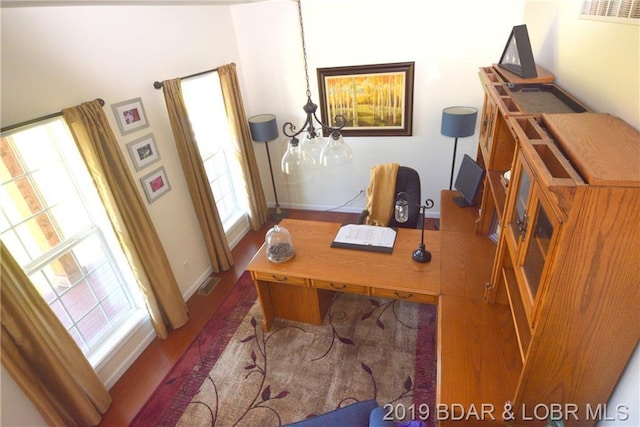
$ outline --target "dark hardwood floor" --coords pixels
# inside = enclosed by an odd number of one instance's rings
[[[216,275],[222,279],[208,295],[194,294],[187,302],[190,321],[183,327],[170,333],[166,340],[155,339],[110,390],[113,401],[111,407],[104,416],[100,426],[124,426],[129,424],[137,413],[208,320],[213,315],[245,269],[251,259],[263,243],[266,233],[276,222],[269,220],[259,231],[250,231],[232,251],[235,264],[230,270]],[[320,211],[286,210],[289,218],[339,222],[355,222],[358,214]]]

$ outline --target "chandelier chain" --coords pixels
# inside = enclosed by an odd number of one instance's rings
[[[306,93],[309,98],[311,96],[309,79],[308,68],[306,48],[305,37],[303,22],[302,15],[301,0],[297,0],[298,6],[299,18],[302,42],[305,73],[306,83]]]
[[[331,135],[332,139],[336,140],[341,137],[340,130],[346,125],[346,119],[343,115],[339,114],[334,117],[335,126],[325,125],[317,116],[316,113],[318,106],[311,99],[310,82],[309,78],[307,54],[301,2],[303,0],[295,0],[298,4],[298,8],[301,39],[302,44],[305,74],[307,102],[303,107],[306,117],[305,122],[296,133],[296,127],[293,123],[287,122],[283,125],[282,130],[285,135],[291,139],[291,146],[297,146],[298,142],[297,136],[305,130],[310,138],[314,138],[318,135],[317,130],[321,130],[315,128],[313,123],[314,119],[324,131]]]

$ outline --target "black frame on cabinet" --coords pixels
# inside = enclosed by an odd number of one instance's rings
[[[537,74],[535,62],[532,51],[528,31],[526,25],[519,25],[513,27],[512,31],[508,39],[500,59],[498,66],[523,78],[536,78]]]

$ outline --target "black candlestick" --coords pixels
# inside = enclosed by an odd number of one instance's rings
[[[431,259],[431,252],[427,251],[424,243],[424,211],[433,207],[435,203],[430,199],[425,200],[425,205],[420,206],[422,218],[422,223],[421,242],[419,245],[418,249],[413,252],[412,257],[413,260],[420,263],[428,263]]]

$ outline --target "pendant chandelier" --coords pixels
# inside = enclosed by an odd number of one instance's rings
[[[309,81],[307,57],[301,6],[301,0],[297,0],[305,71],[307,103],[302,107],[306,115],[306,120],[297,132],[295,126],[290,122],[285,123],[282,129],[284,134],[290,138],[287,149],[281,161],[282,172],[288,175],[297,175],[308,172],[316,166],[332,167],[346,165],[352,158],[352,153],[350,148],[344,141],[340,130],[347,124],[344,115],[336,115],[334,119],[334,126],[325,125],[317,116],[316,112],[318,106],[312,102]],[[324,130],[329,134],[327,141],[322,136]],[[304,132],[301,142],[297,137]],[[314,118],[318,125],[314,127]]]

